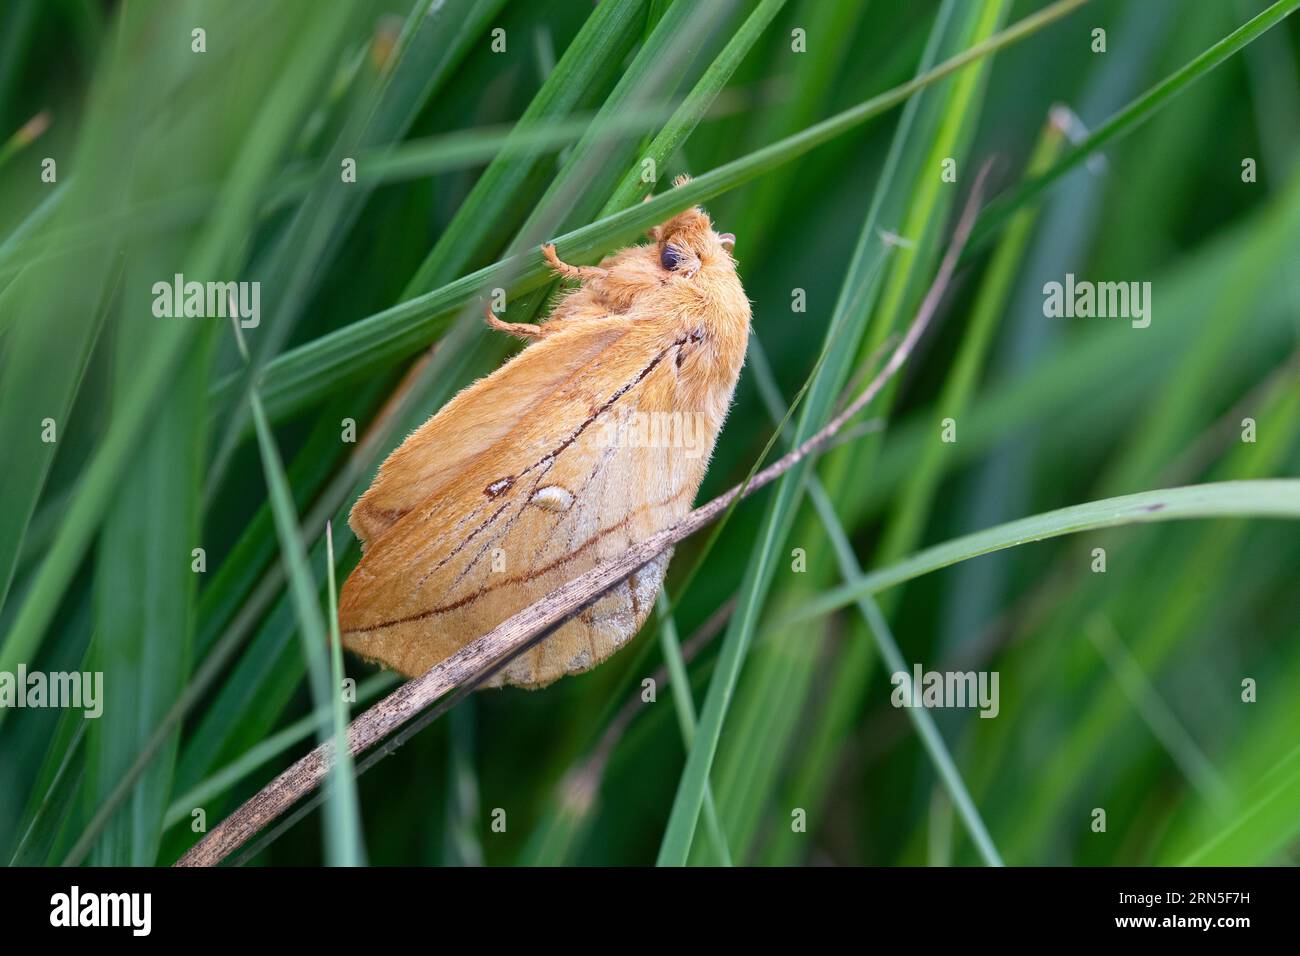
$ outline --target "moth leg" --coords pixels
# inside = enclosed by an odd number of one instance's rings
[[[513,335],[525,340],[531,340],[543,337],[547,333],[541,326],[529,323],[511,323],[503,321],[492,312],[490,305],[485,304],[485,312],[487,323],[491,328]]]
[[[554,271],[563,277],[580,281],[587,281],[606,277],[608,273],[606,269],[594,266],[574,266],[564,262],[558,258],[554,245],[548,243],[541,247],[543,255]]]

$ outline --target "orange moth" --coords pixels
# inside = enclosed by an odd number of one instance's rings
[[[525,607],[635,543],[678,522],[689,512],[734,392],[748,342],[750,309],[731,254],[735,237],[715,232],[708,215],[696,206],[650,231],[651,243],[624,248],[593,267],[562,263],[551,245],[542,250],[557,275],[580,283],[565,293],[543,325],[505,323],[489,313],[491,327],[526,339],[529,345],[495,372],[466,388],[393,451],[350,513],[350,525],[363,545],[363,557],[342,588],[338,612],[345,647],[411,677],[419,675]],[[496,673],[488,684],[535,688],[594,667],[627,642],[644,623],[662,584],[670,554],[665,552]]]

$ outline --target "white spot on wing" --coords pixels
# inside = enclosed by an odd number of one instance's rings
[[[566,512],[573,504],[575,499],[573,494],[563,487],[556,485],[540,488],[531,498],[531,503],[545,510],[556,512]]]

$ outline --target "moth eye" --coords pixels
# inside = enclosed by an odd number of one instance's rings
[[[670,271],[675,270],[684,258],[681,252],[671,245],[665,245],[661,253],[660,257],[663,268]]]

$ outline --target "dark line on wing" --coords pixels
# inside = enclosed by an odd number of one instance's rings
[[[702,333],[695,331],[677,340],[662,350],[629,382],[618,388],[607,401],[578,426],[574,432],[557,447],[510,479],[509,485],[496,494],[504,494],[512,490],[519,480],[544,463],[555,460],[565,449],[573,444],[590,425],[629,391],[646,378],[650,373],[672,350],[690,341],[700,341]],[[422,576],[415,586],[417,590],[434,574],[460,553],[481,531],[496,520],[507,505],[503,505],[502,509],[498,509]],[[481,557],[485,550],[481,550],[451,585],[459,583]],[[500,479],[487,487],[490,489],[506,479]],[[536,481],[531,491],[536,491]]]
[[[490,547],[510,532],[514,524],[525,511],[532,495],[536,493],[537,487],[550,470],[549,468],[537,476],[533,483],[532,487],[526,495],[519,495],[507,502],[503,509],[516,501],[520,504],[517,509],[508,519],[504,527],[497,532],[496,537],[488,539],[446,589],[452,590],[468,576]],[[428,578],[426,574],[421,580],[421,585]]]
[[[496,512],[470,534],[469,537],[454,549],[433,567],[427,574],[434,573],[459,552],[468,542],[468,540],[478,533],[485,526],[495,519]],[[556,390],[569,386],[585,372],[588,370],[588,366],[581,366],[575,370],[565,378],[561,384],[556,386]],[[396,521],[403,517],[412,513],[415,509],[394,511],[397,516],[392,523],[396,525]],[[471,510],[456,523],[459,525],[472,518],[477,513],[478,508]],[[493,486],[489,484],[489,489],[484,489],[489,498],[496,497],[509,491],[509,487],[501,489],[496,495],[490,494],[489,490]],[[510,482],[512,486],[514,481],[514,476],[510,476]],[[621,338],[626,333],[622,333],[619,337]],[[492,447],[501,442],[497,441]],[[427,579],[428,574],[421,581]],[[427,546],[423,551],[429,550]],[[392,525],[388,527],[391,529]],[[427,514],[425,520],[427,520]]]
[[[639,506],[617,523],[595,533],[578,547],[552,562],[527,574],[493,583],[493,588],[514,584],[525,583],[548,572],[585,551],[609,534],[625,528],[637,515],[651,508],[667,506],[688,489],[683,486],[666,498]],[[489,589],[483,588],[451,603],[406,616],[371,625],[349,628],[350,633],[362,633],[433,617],[466,606],[481,597]]]
[[[506,501],[473,530],[447,555],[432,568],[425,573],[415,585],[413,590],[417,590],[423,586],[424,582],[470,543],[477,535],[494,522],[510,507],[511,501]]]
[[[555,459],[567,448],[574,443],[589,426],[629,391],[644,380],[674,348],[678,348],[690,341],[699,341],[702,337],[702,333],[694,331],[670,344],[654,357],[633,379],[616,390],[610,398],[583,421],[568,438],[564,439],[559,445],[536,462],[521,471],[518,477],[522,477],[544,463]]]

